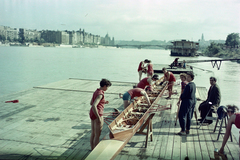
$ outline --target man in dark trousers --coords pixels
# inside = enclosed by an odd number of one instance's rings
[[[179,121],[181,129],[181,131],[176,135],[184,135],[189,134],[190,130],[191,121],[196,102],[196,95],[195,97],[196,90],[196,86],[194,82],[192,82],[194,78],[194,76],[193,72],[186,72],[187,76],[186,78],[189,83],[186,86],[183,92],[180,97],[181,101],[182,101],[180,106],[179,113]]]
[[[213,110],[218,108],[220,104],[221,99],[221,95],[219,86],[216,83],[217,79],[214,77],[210,77],[210,83],[211,85],[209,89],[208,94],[207,100],[206,100],[200,104],[198,110],[199,108],[201,119],[198,120],[201,122],[202,122],[206,116],[208,112],[209,112],[208,116],[211,117],[212,117],[212,112]],[[208,123],[211,124],[212,122],[212,120],[205,120],[204,123]],[[210,110],[210,112],[208,111]]]

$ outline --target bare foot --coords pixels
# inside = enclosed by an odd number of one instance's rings
[[[123,94],[121,93],[119,93],[119,98],[122,98],[123,96]]]

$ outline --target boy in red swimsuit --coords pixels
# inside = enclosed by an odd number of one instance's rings
[[[173,84],[174,86],[174,82],[176,82],[176,79],[172,72],[167,71],[167,69],[166,68],[162,68],[162,70],[164,74],[164,81],[162,82],[166,81],[170,82],[168,83],[168,87],[169,95],[166,99],[171,99]]]
[[[144,65],[149,62],[148,61],[146,58],[145,60],[140,62],[139,65],[138,69],[139,77],[139,81],[141,81],[142,73],[146,73],[146,67]]]
[[[148,77],[152,77],[154,73],[153,67],[153,63],[152,65],[151,60],[148,60],[148,62],[147,69],[148,67],[147,71],[147,75]]]
[[[99,138],[103,127],[103,116],[102,118],[103,113],[104,105],[110,103],[107,101],[105,101],[104,95],[104,91],[108,91],[106,90],[111,86],[111,82],[110,81],[106,79],[102,79],[100,83],[100,88],[97,89],[93,94],[90,104],[92,106],[89,113],[91,121],[91,133],[90,142],[92,151],[95,148],[99,142]]]

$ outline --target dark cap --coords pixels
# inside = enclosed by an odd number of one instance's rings
[[[146,91],[153,91],[153,89],[151,85],[149,86],[147,86],[145,90]]]
[[[159,80],[158,75],[156,75],[156,74],[152,76],[152,79],[154,79],[158,80],[158,78]]]

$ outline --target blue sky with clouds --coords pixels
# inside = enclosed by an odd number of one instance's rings
[[[201,38],[203,32],[205,40],[216,39],[220,39],[225,40],[228,34],[235,32],[240,33],[240,0],[130,0],[44,0],[0,0],[0,25],[16,28],[22,28],[42,30],[72,30],[85,29],[85,31],[96,35],[105,36],[107,32],[111,37],[114,36],[115,40],[140,40],[144,41],[155,40],[165,40],[184,39],[196,41]]]

